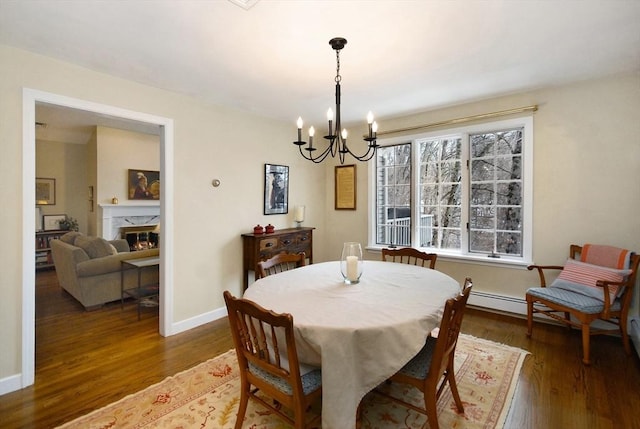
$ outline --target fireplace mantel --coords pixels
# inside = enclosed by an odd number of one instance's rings
[[[119,238],[120,226],[159,224],[160,220],[160,204],[99,204],[101,211],[100,219],[102,223],[101,228],[103,238],[110,240]]]

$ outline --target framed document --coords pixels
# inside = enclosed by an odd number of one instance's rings
[[[354,165],[335,166],[335,210],[356,210],[356,166]]]

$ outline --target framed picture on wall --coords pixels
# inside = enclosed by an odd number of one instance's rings
[[[56,205],[56,183],[55,178],[35,178],[35,193],[36,205]]]
[[[128,169],[128,198],[135,200],[160,200],[160,175],[159,171]]]
[[[43,228],[45,231],[56,230],[60,230],[60,221],[64,221],[66,218],[66,214],[62,214],[58,215],[43,215]]]
[[[279,214],[284,214],[288,213],[288,198],[289,176],[289,167],[280,165],[269,164],[265,164],[264,185],[264,215]]]

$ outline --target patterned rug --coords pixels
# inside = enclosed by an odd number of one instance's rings
[[[226,429],[234,427],[239,398],[239,377],[235,350],[231,350],[219,356],[96,411],[65,424],[59,428],[197,428]],[[444,428],[502,428],[510,407],[522,364],[527,353],[522,350],[466,335],[460,334],[455,363],[458,388],[465,409],[464,414],[458,414],[448,386],[437,403],[440,426]],[[416,412],[378,394],[371,393],[363,399],[362,420],[362,429],[409,429],[428,428],[425,415]],[[250,399],[244,427],[255,429],[282,429],[290,427],[279,418]],[[395,383],[382,387],[395,390],[394,395],[402,394],[418,405],[422,404],[422,395],[417,390]],[[320,410],[315,408],[308,413],[310,418]]]

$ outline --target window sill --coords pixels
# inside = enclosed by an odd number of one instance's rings
[[[434,251],[433,249],[424,248],[420,250],[430,253],[437,253],[439,261],[443,261],[459,263],[466,263],[471,264],[505,268],[524,269],[533,263],[518,259],[508,258],[504,256],[497,258],[492,258],[487,256],[473,255],[465,255]],[[385,246],[367,246],[365,250],[372,252],[381,252],[381,249]]]

